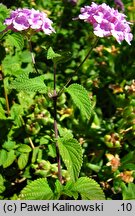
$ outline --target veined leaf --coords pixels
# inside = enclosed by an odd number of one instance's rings
[[[78,192],[73,190],[74,186],[74,184],[71,180],[67,182],[67,183],[63,188],[63,189],[62,193],[70,197],[74,197],[75,200],[77,200],[78,196]]]
[[[51,200],[53,197],[53,193],[51,189],[48,184],[47,180],[45,178],[42,178],[38,179],[29,183],[21,192],[20,196],[19,196],[21,200]]]
[[[66,90],[71,96],[73,100],[76,105],[80,110],[82,114],[86,116],[87,119],[89,119],[91,115],[92,107],[90,99],[88,95],[88,93],[86,89],[82,86],[78,84],[72,84],[67,88],[66,89]]]
[[[60,153],[70,175],[72,180],[75,181],[78,177],[81,168],[82,162],[82,150],[81,146],[76,139],[72,138],[68,139],[60,138],[58,140],[58,145]]]
[[[105,197],[103,192],[98,183],[94,180],[90,178],[86,177],[82,177],[78,179],[77,182],[75,182],[73,189],[75,191],[79,193],[80,193],[81,196],[83,200],[105,200]]]
[[[19,76],[11,83],[10,87],[15,89],[19,91],[23,91],[32,92],[40,92],[45,93],[47,92],[47,88],[44,82],[45,78],[45,75],[41,75],[33,78],[29,78],[29,73],[25,72],[27,73],[24,73]]]
[[[19,49],[23,49],[24,45],[24,36],[23,38],[22,34],[18,33],[13,33],[12,35],[8,35],[7,38],[7,39],[10,43],[10,44],[15,46],[15,47]]]

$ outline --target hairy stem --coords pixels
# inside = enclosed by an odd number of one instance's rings
[[[36,73],[39,73],[37,68],[34,56],[32,49],[31,39],[30,38],[26,38],[28,39],[29,49],[31,54],[32,62],[34,66]]]
[[[76,75],[79,70],[86,60],[87,60],[91,53],[93,49],[97,44],[98,40],[97,36],[95,39],[95,40],[92,45],[88,52],[83,60],[76,69],[73,74],[73,76],[71,76],[63,87],[58,93],[58,96],[60,96],[64,90],[64,88],[66,88],[68,86],[72,79],[74,75]]]
[[[62,183],[61,167],[61,160],[59,151],[57,139],[58,139],[58,134],[57,119],[57,99],[56,84],[56,66],[54,63],[54,90],[53,95],[52,99],[53,97],[54,111],[54,130],[56,142],[56,152],[57,156],[58,170],[58,177],[60,182]]]

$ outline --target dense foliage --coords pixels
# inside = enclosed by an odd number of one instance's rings
[[[50,0],[46,1],[42,0],[10,1],[3,0],[0,6],[0,199],[98,199],[135,199],[135,186],[134,182],[135,174],[135,82],[134,78],[135,68],[135,63],[134,59],[135,53],[135,40],[133,39],[130,46],[125,40],[120,44],[112,37],[99,38],[96,40],[93,34],[93,29],[90,24],[78,19],[80,12],[80,8],[90,4],[93,1],[81,0],[76,1],[56,0]],[[22,32],[5,31],[6,26],[2,23],[9,16],[11,11],[18,8],[31,8],[45,12],[53,22],[54,33],[47,35],[43,32],[39,31],[31,37],[31,43]],[[131,27],[133,36],[135,31],[134,25],[135,19],[135,1],[127,0],[123,0],[124,9],[123,13],[127,15],[127,19],[132,23]],[[112,7],[116,8],[117,6],[114,1],[105,0],[105,3]],[[54,95],[54,71],[56,74],[56,91],[59,95]],[[92,51],[89,57],[82,63],[90,48]],[[57,120],[58,133],[54,124],[54,120]],[[94,3],[102,4],[102,1],[98,0]],[[33,57],[34,55],[36,64],[33,66]],[[61,158],[61,167],[57,164]],[[58,168],[58,166],[61,170],[61,177]]]

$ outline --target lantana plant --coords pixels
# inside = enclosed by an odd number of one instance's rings
[[[83,86],[76,83],[70,84],[71,80],[78,72],[81,67],[87,59],[100,38],[113,36],[119,44],[124,40],[130,45],[133,37],[130,26],[130,22],[126,21],[125,15],[110,7],[104,3],[99,5],[93,2],[90,6],[86,6],[82,7],[77,19],[73,22],[79,22],[83,20],[88,23],[92,24],[94,30],[93,32],[95,36],[93,45],[90,48],[87,54],[70,78],[65,83],[61,89],[57,90],[57,64],[62,58],[61,54],[55,53],[51,46],[47,53],[47,59],[52,60],[54,69],[53,78],[53,88],[52,92],[48,92],[48,87],[46,82],[45,84],[45,75],[39,75],[34,56],[32,53],[31,38],[37,32],[43,31],[45,35],[57,34],[54,29],[52,20],[48,18],[47,14],[38,10],[25,8],[21,9],[20,8],[11,12],[10,17],[5,19],[4,23],[6,26],[5,32],[8,30],[21,33],[28,40],[32,56],[32,60],[37,73],[34,78],[30,78],[28,74],[23,74],[19,76],[11,82],[11,87],[17,90],[40,92],[47,95],[49,99],[53,101],[54,134],[54,138],[57,162],[57,173],[58,179],[55,184],[55,191],[53,192],[46,179],[40,178],[27,185],[21,192],[18,199],[59,199],[62,195],[72,197],[77,200],[80,193],[82,199],[105,199],[104,194],[97,182],[90,178],[86,177],[79,177],[80,170],[82,165],[82,159],[83,155],[80,143],[74,138],[72,133],[68,130],[63,129],[57,119],[57,103],[59,98],[64,92],[69,94],[76,105],[80,110],[83,116],[88,119],[91,117],[93,106],[87,91]],[[62,175],[61,168],[62,170],[61,160],[63,161],[65,166],[67,169],[69,177],[69,181],[65,183]],[[71,1],[75,3],[77,1]]]

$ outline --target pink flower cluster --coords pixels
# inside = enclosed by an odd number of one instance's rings
[[[16,9],[16,10],[11,12],[10,17],[6,19],[5,20],[4,24],[7,25],[7,29],[10,29],[14,31],[20,31],[32,29],[36,31],[42,31],[46,34],[49,35],[53,32],[55,32],[55,31],[51,25],[52,25],[52,21],[46,16],[48,15],[44,13],[39,11],[40,10],[30,9],[25,8],[23,9]]]
[[[125,15],[110,7],[104,3],[100,5],[97,5],[97,4],[93,2],[91,6],[86,6],[82,8],[81,9],[81,14],[79,15],[79,19],[81,19],[87,22],[92,24],[94,29],[94,34],[100,37],[104,37],[111,36],[115,37],[118,43],[121,43],[124,39],[130,46],[130,43],[133,38],[132,32],[131,34],[130,32],[131,30],[129,24],[131,24],[131,23],[126,21],[125,17],[127,17]]]

